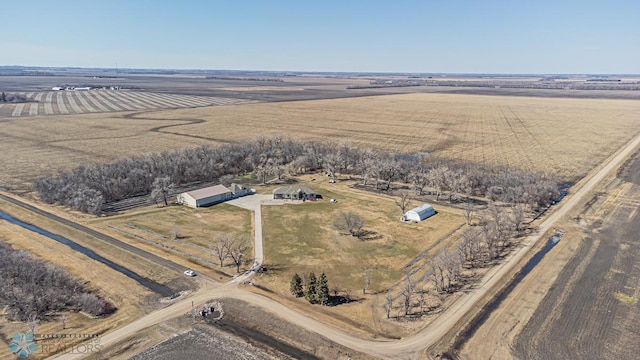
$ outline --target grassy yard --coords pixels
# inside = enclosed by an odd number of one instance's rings
[[[121,238],[143,244],[146,250],[157,253],[161,249],[168,251],[176,257],[175,261],[180,262],[181,254],[186,254],[217,263],[216,257],[210,252],[213,240],[219,232],[247,237],[248,253],[252,252],[252,215],[250,211],[226,204],[218,204],[212,207],[195,209],[186,206],[148,207],[132,211],[125,214],[96,220],[99,227]],[[219,270],[231,275],[235,274],[235,267],[227,260],[224,268],[220,269],[218,265],[197,261],[201,265]],[[175,238],[176,231],[179,236]]]
[[[293,273],[326,272],[331,286],[338,286],[343,291],[348,288],[355,292],[363,288],[366,268],[371,268],[371,291],[382,291],[404,277],[402,267],[428,247],[464,222],[463,217],[444,208],[438,208],[436,216],[420,223],[403,223],[399,221],[401,213],[393,198],[364,192],[350,188],[354,181],[342,181],[335,184],[313,182],[307,177],[304,185],[312,187],[324,197],[321,201],[279,206],[263,206],[263,227],[266,264],[272,266],[275,270],[261,280],[275,291],[288,293],[288,284]],[[370,232],[364,240],[341,233],[333,227],[334,220],[344,212],[353,211],[365,220],[364,230]],[[329,203],[330,198],[338,199],[338,203]]]

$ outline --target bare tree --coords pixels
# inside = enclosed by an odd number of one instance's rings
[[[362,236],[362,229],[364,225],[364,220],[358,215],[353,212],[343,212],[339,218],[334,221],[334,226],[336,229],[348,232],[351,236],[358,237]]]
[[[401,191],[399,197],[400,198],[395,199],[396,204],[400,209],[403,215],[404,214],[405,214],[407,208],[413,199],[412,194],[408,191]]]
[[[420,313],[423,314],[424,314],[426,303],[426,298],[425,294],[428,292],[426,290],[422,289],[419,293],[419,297]]]
[[[345,291],[345,298],[348,303],[352,301],[352,296],[353,292],[351,288],[347,288]]]
[[[423,195],[424,189],[429,183],[428,171],[426,167],[422,165],[419,165],[410,172],[409,177],[411,183],[418,194],[419,195]]]
[[[515,228],[515,230],[519,235],[523,230],[523,226],[525,219],[525,215],[524,204],[518,202],[512,206],[512,210],[513,224]]]
[[[405,316],[409,315],[410,310],[411,306],[411,297],[413,293],[413,285],[409,276],[406,276],[405,280],[404,285],[401,291],[401,295],[403,299],[403,303],[402,303],[404,311]]]
[[[389,319],[391,314],[391,311],[393,307],[393,298],[391,293],[391,289],[388,289],[386,294],[385,295],[385,302],[383,305],[383,307],[385,311],[387,319]]]
[[[445,165],[441,165],[434,168],[429,171],[428,175],[429,181],[429,185],[435,190],[436,194],[436,201],[438,201],[443,192],[447,189],[447,181],[449,177],[449,172],[450,172],[449,168]]]
[[[371,268],[366,268],[365,271],[365,283],[363,289],[363,294],[366,294],[366,292],[369,288],[371,284]]]
[[[170,191],[174,188],[174,184],[171,181],[170,177],[166,176],[158,177],[153,181],[151,193],[151,197],[156,203],[156,205],[159,200],[163,200],[165,206],[168,206],[168,202],[167,199]]]
[[[237,273],[239,273],[240,266],[245,258],[245,253],[248,248],[248,244],[247,246],[248,241],[243,237],[236,237],[233,241],[229,246],[229,256],[232,260],[232,261],[236,266]]]
[[[63,331],[66,327],[66,324],[68,319],[67,315],[63,314],[59,317],[59,321],[60,321],[62,325],[62,326]]]
[[[232,242],[232,238],[228,234],[222,233],[217,235],[214,239],[212,246],[212,251],[216,257],[219,261],[220,267],[224,267],[224,260],[230,256],[230,246]]]
[[[30,315],[29,316],[27,322],[28,328],[29,326],[30,332],[34,335],[35,335],[35,331],[38,326],[40,321],[37,318],[37,313],[34,312]]]
[[[339,154],[338,154],[334,152],[329,152],[331,153],[327,153],[324,157],[324,165],[326,170],[330,176],[330,177],[335,179],[337,175],[337,170],[340,166],[342,164],[342,160]]]
[[[464,212],[466,223],[467,225],[471,225],[473,219],[475,208],[472,201],[468,196],[466,203],[465,201]]]

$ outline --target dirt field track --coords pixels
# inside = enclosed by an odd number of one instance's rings
[[[16,117],[46,115],[80,114],[119,111],[167,109],[250,103],[254,101],[228,98],[152,93],[146,92],[102,90],[91,90],[89,91],[62,91],[28,92],[16,93],[27,97],[32,102],[13,104],[0,104],[0,117]]]

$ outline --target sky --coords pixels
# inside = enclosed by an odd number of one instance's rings
[[[0,0],[2,32],[0,36],[0,65],[121,68],[360,72],[553,74],[640,74],[640,0],[428,0],[416,1],[340,0],[307,1],[301,0],[228,1],[102,0],[81,1]]]

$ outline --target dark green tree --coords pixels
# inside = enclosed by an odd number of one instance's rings
[[[317,299],[317,292],[316,294],[317,287],[317,279],[314,273],[312,271],[309,275],[304,288],[304,295],[305,299],[311,303],[316,303]]]
[[[317,283],[316,292],[317,301],[318,303],[323,305],[327,305],[329,301],[329,289],[327,277],[324,271],[321,275],[319,282]]]
[[[291,294],[298,298],[303,296],[304,294],[303,289],[302,278],[296,273],[295,273],[292,278],[290,284],[290,288]]]

